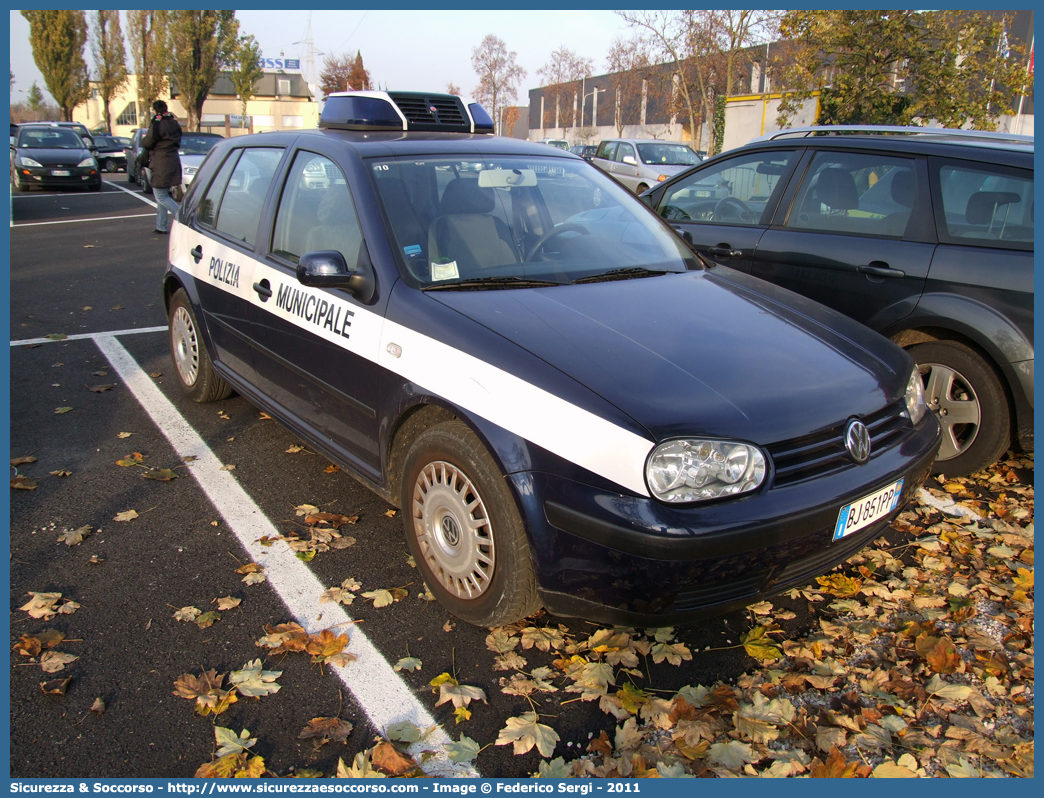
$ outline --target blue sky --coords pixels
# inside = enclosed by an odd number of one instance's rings
[[[305,67],[309,13],[315,50],[327,53],[360,52],[373,80],[393,90],[444,91],[451,80],[467,95],[478,82],[470,62],[472,51],[489,32],[499,36],[518,56],[518,62],[528,73],[520,86],[519,103],[527,104],[526,90],[540,85],[536,72],[549,58],[552,50],[564,45],[595,62],[594,74],[605,73],[605,58],[614,38],[628,36],[626,24],[611,11],[509,11],[353,10],[281,11],[238,11],[242,32],[256,36],[266,58],[299,57]],[[31,56],[28,22],[15,10],[10,11],[10,60],[16,79],[11,101],[23,100],[34,79],[45,92],[46,88]],[[323,56],[316,56],[317,73]]]

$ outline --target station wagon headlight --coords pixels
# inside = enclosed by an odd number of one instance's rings
[[[665,442],[656,447],[646,461],[646,480],[654,497],[667,503],[684,503],[704,501],[749,492],[762,484],[766,474],[766,459],[759,449],[747,444],[719,440],[684,439]]]
[[[41,168],[42,166],[40,163],[33,159],[23,155],[19,155],[19,165],[26,167],[32,167]]]
[[[77,164],[78,167],[86,168],[87,167],[95,167],[96,165],[94,158],[89,156]]]
[[[905,396],[905,403],[911,421],[915,426],[923,418],[927,410],[927,406],[923,390],[922,376],[915,365],[907,386]]]

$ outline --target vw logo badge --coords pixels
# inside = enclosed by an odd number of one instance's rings
[[[855,462],[860,464],[864,463],[869,459],[871,450],[871,440],[866,426],[860,421],[856,419],[849,422],[845,435],[845,445],[850,455]]]
[[[457,546],[460,540],[460,533],[456,522],[450,515],[443,518],[441,525],[444,539],[449,546]]]

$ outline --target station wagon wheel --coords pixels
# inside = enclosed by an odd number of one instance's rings
[[[105,171],[110,173],[116,171],[116,165],[114,159],[108,158],[104,160],[102,167]]]
[[[993,369],[969,347],[954,341],[939,341],[912,346],[908,350],[917,362],[922,377],[926,402],[942,426],[942,445],[933,471],[951,476],[960,476],[973,473],[992,464],[1006,451],[1010,443],[1010,412],[1007,399],[1000,381]]]
[[[540,606],[527,537],[513,497],[499,469],[477,436],[462,421],[449,421],[425,430],[412,444],[405,459],[401,497],[408,546],[430,590],[451,613],[472,624],[489,627],[506,624],[533,614]]]
[[[204,343],[200,335],[198,324],[184,289],[178,289],[172,297],[168,312],[170,350],[177,378],[183,393],[196,402],[208,402],[227,398],[232,392],[231,387],[215,373]]]

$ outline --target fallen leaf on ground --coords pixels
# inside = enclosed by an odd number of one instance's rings
[[[509,718],[504,728],[500,730],[495,745],[503,745],[512,744],[514,755],[525,754],[535,746],[542,757],[550,757],[560,737],[551,727],[538,722],[538,715],[534,712],[527,712],[520,716]]]
[[[11,479],[11,487],[15,489],[28,490],[34,490],[38,487],[37,483],[34,479],[21,475]]]
[[[120,522],[127,522],[139,517],[138,513],[135,510],[132,509],[118,513],[113,520]]]
[[[10,465],[16,467],[20,465],[34,463],[32,462],[37,462],[37,458],[33,456],[23,456],[10,459]]]

